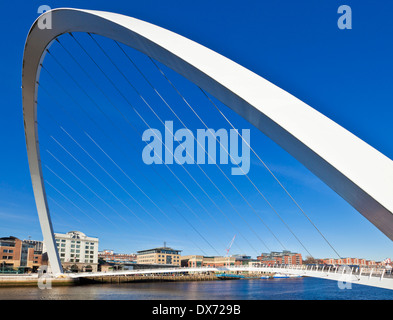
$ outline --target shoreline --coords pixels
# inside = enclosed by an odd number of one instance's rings
[[[196,275],[192,274],[190,275],[162,275],[138,276],[134,275],[130,276],[125,275],[113,276],[104,276],[106,275],[78,278],[65,277],[63,278],[44,278],[43,282],[50,280],[52,286],[75,286],[89,284],[95,284],[112,283],[117,284],[124,283],[157,282],[170,282],[193,281],[224,281],[215,274],[205,275]],[[18,287],[39,286],[39,280],[38,276],[25,276],[22,275],[18,276],[0,276],[0,288],[9,287]],[[245,277],[240,279],[260,279],[262,275],[245,275]]]

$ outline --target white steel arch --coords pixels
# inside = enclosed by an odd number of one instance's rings
[[[37,83],[45,51],[59,35],[69,32],[87,32],[107,37],[136,49],[171,68],[214,96],[251,123],[293,156],[341,196],[388,237],[393,241],[393,161],[340,126],[287,92],[240,65],[201,45],[172,32],[146,22],[123,15],[106,12],[65,8],[45,12],[31,27],[26,41],[23,61],[22,84],[24,122],[28,158],[35,199],[44,239],[53,273],[61,273],[62,269],[56,247],[44,187],[40,159],[36,121]],[[51,15],[52,29],[39,29],[38,20]]]

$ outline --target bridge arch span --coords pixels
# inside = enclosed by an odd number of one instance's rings
[[[58,36],[70,32],[87,32],[107,37],[131,47],[166,65],[218,99],[252,124],[292,155],[342,197],[388,237],[393,241],[393,161],[351,133],[292,95],[247,69],[215,52],[201,45],[165,29],[137,19],[114,13],[66,8],[61,8],[45,12],[31,27],[25,44],[22,77],[23,110],[28,158],[36,204],[44,239],[53,273],[62,273],[60,261],[56,248],[45,192],[40,161],[36,120],[37,104],[37,83],[45,51]],[[39,29],[38,20],[50,16],[52,20],[52,29]]]

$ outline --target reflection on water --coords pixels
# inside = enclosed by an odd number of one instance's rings
[[[309,278],[296,278],[292,279],[264,279],[242,280],[228,280],[197,282],[163,282],[116,284],[101,284],[64,287],[55,287],[41,290],[37,287],[0,288],[0,300],[55,300],[63,299],[82,300],[255,300],[284,300],[288,299],[305,300],[336,300],[341,299],[352,300],[365,299],[378,300],[393,299],[393,291],[357,285],[352,285],[352,289],[340,290],[336,281]]]

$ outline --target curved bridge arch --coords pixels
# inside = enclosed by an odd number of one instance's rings
[[[290,94],[247,69],[211,50],[179,35],[151,24],[123,15],[106,12],[63,8],[46,12],[34,23],[29,32],[25,46],[22,77],[23,111],[28,159],[36,204],[44,239],[53,273],[61,273],[62,269],[55,242],[44,187],[40,159],[36,121],[37,82],[40,74],[40,65],[44,58],[46,50],[59,35],[70,32],[87,32],[107,37],[131,47],[166,65],[214,96],[252,124],[287,151],[341,196],[388,237],[393,241],[393,161],[340,126]],[[52,20],[52,29],[40,29],[37,21],[50,13]]]

